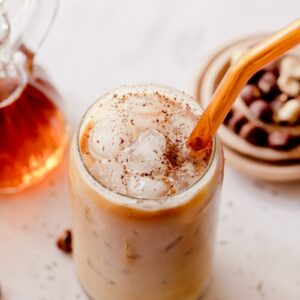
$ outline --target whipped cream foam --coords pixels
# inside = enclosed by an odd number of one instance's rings
[[[86,116],[86,125],[81,136],[81,152],[85,165],[96,180],[108,189],[121,194],[136,198],[155,199],[175,194],[191,186],[200,178],[207,166],[211,151],[210,147],[198,154],[194,153],[184,144],[195,125],[201,112],[199,105],[188,96],[182,93],[180,95],[165,93],[163,88],[157,89],[138,86],[136,87],[119,89],[104,96],[89,110]]]

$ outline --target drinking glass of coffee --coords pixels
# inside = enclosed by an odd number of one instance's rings
[[[196,300],[201,296],[209,283],[216,229],[219,199],[223,176],[223,156],[221,146],[216,138],[198,153],[185,145],[202,112],[201,107],[188,95],[170,87],[154,84],[141,84],[122,87],[106,94],[100,98],[88,109],[72,142],[69,172],[74,243],[74,257],[77,274],[84,289],[91,298],[97,300]]]

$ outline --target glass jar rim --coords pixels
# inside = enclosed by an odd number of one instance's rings
[[[196,187],[202,182],[203,182],[217,157],[216,153],[217,151],[217,141],[215,136],[212,141],[211,154],[207,166],[199,178],[191,185],[177,193],[153,199],[149,198],[138,198],[117,192],[110,189],[97,180],[86,166],[80,149],[81,134],[86,125],[86,121],[97,103],[99,102],[109,95],[118,92],[122,89],[126,89],[130,92],[134,89],[145,88],[149,88],[155,91],[167,90],[176,95],[180,94],[192,101],[203,111],[202,106],[190,96],[183,92],[174,88],[165,85],[148,83],[141,83],[143,84],[129,85],[125,85],[111,91],[101,96],[90,105],[80,122],[79,126],[74,138],[75,140],[75,149],[80,164],[81,172],[84,172],[83,178],[86,178],[88,183],[98,192],[103,194],[104,190],[111,200],[114,196],[122,198],[128,201],[110,201],[119,205],[123,205],[126,207],[131,207],[143,209],[143,205],[132,204],[129,202],[138,201],[147,201],[151,200],[159,202],[169,199],[175,199],[187,195],[187,192]],[[174,201],[172,208],[177,206],[176,204],[180,205],[183,201]],[[163,203],[159,208],[161,211],[165,208]],[[166,209],[171,207],[166,205]]]

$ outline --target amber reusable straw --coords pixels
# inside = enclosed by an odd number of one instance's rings
[[[252,48],[240,57],[236,63],[234,63],[227,73],[213,96],[213,99],[205,110],[193,131],[187,141],[187,143],[193,150],[198,151],[204,148],[209,143],[228,113],[238,95],[251,76],[267,64],[275,60],[281,56],[286,52],[300,43],[300,18],[283,29],[272,35],[268,38]]]

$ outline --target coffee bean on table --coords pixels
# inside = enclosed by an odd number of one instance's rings
[[[293,138],[289,133],[285,132],[277,131],[273,131],[275,132],[270,133],[268,137],[268,144],[270,148],[277,150],[289,150],[293,145],[292,141],[293,139]]]
[[[261,96],[261,92],[259,90],[256,86],[251,84],[247,84],[242,90],[240,96],[248,106],[256,99],[257,99]]]
[[[271,123],[273,120],[273,110],[271,106],[263,100],[260,99],[253,101],[249,107],[249,108],[253,115],[258,119],[266,123]]]
[[[240,131],[239,135],[250,143],[257,146],[266,146],[268,141],[268,133],[262,128],[250,122],[246,123],[248,124],[243,125]]]
[[[248,121],[244,115],[242,113],[238,112],[234,114],[233,115],[229,121],[228,123],[228,127],[234,131],[235,133],[239,133],[240,130],[242,126],[248,122]]]
[[[267,72],[259,79],[258,84],[259,89],[265,94],[267,94],[271,92],[276,86],[276,77],[274,73],[272,72]]]

